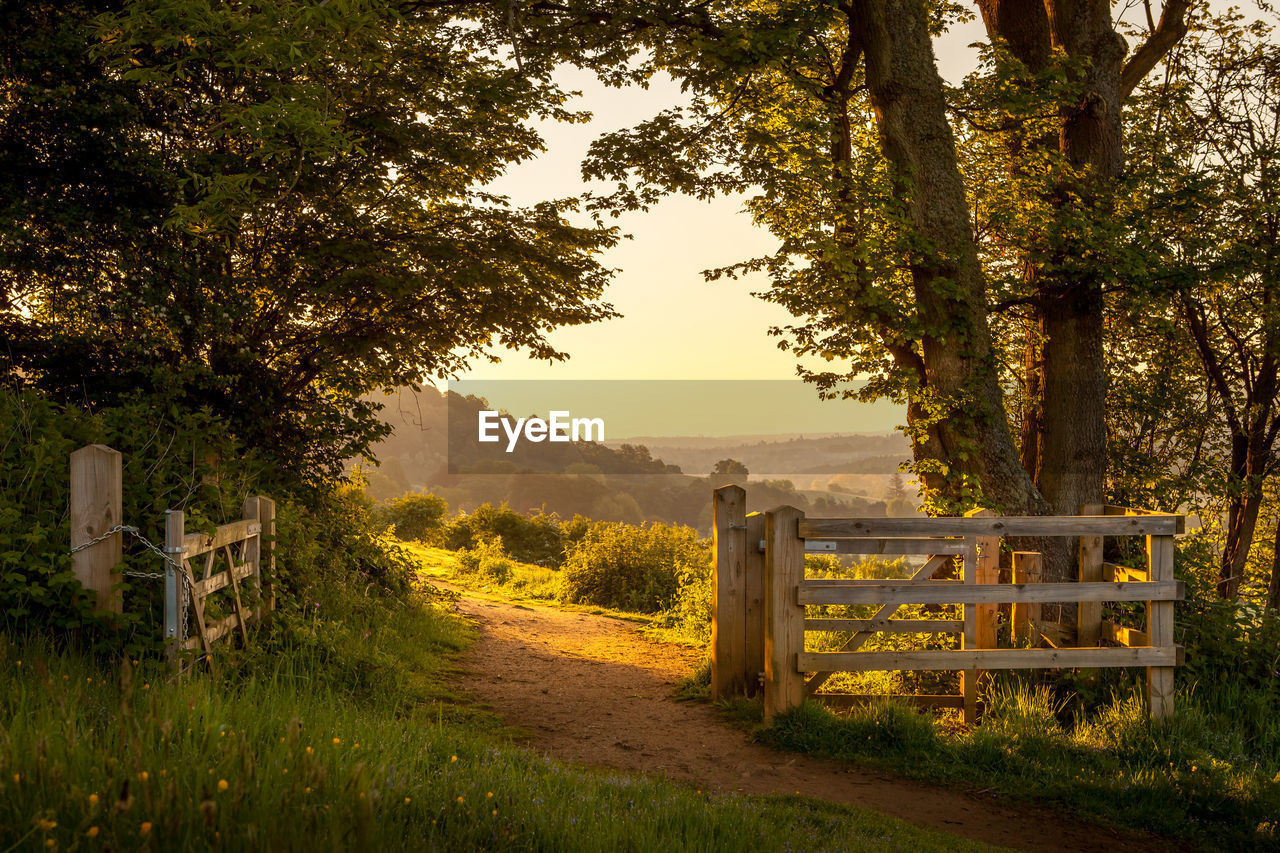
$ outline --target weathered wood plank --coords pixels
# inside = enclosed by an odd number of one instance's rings
[[[222,619],[206,624],[203,637],[192,637],[187,640],[185,648],[189,650],[201,648],[202,638],[207,645],[215,642],[229,633],[242,627],[241,616],[236,613],[232,613]],[[209,647],[205,645],[206,652]]]
[[[239,629],[242,641],[247,648],[248,643],[247,620],[240,593],[238,580],[234,569],[236,564],[229,544],[222,549],[229,567],[228,573],[232,588],[235,611],[240,618]]]
[[[880,619],[807,619],[805,619],[805,631],[840,632],[861,632],[918,633],[958,633],[963,631],[964,623],[960,620],[902,620]]]
[[[196,583],[193,589],[193,594],[203,599],[205,597],[230,585],[233,571],[237,580],[243,579],[255,574],[257,568],[255,563],[238,564],[231,570],[218,572]]]
[[[1065,583],[968,585],[951,582],[925,581],[890,581],[881,586],[850,585],[838,580],[806,580],[797,588],[796,601],[802,605],[911,603],[928,604],[995,604],[1009,602],[1041,603],[1063,601],[1175,601],[1184,598],[1184,587],[1181,581],[1097,583],[1089,584]]]
[[[976,537],[976,583],[980,585],[993,585],[999,583],[999,566],[1001,539],[997,536]],[[971,646],[976,649],[994,649],[998,647],[997,634],[998,604],[977,604],[964,606],[967,613],[971,606],[975,613],[977,643]],[[967,723],[972,724],[977,721],[978,709],[976,695],[970,703],[969,691],[965,690],[966,701],[965,710]],[[982,693],[990,679],[985,671],[979,670],[972,673],[978,692]],[[977,509],[966,513],[967,517],[986,518],[996,516],[991,510]]]
[[[999,516],[987,518],[935,517],[873,518],[806,518],[799,526],[800,536],[805,539],[878,538],[933,536],[1075,536],[1088,534],[1110,536],[1147,535],[1173,535],[1180,525],[1181,517],[1169,515],[1145,516]]]
[[[1110,582],[1117,582],[1130,581],[1145,582],[1150,580],[1150,573],[1145,569],[1136,568],[1105,562],[1102,565],[1102,580]]]
[[[1134,647],[1151,645],[1146,632],[1119,625],[1109,620],[1104,620],[1101,624],[1101,635],[1102,639],[1122,645]]]
[[[1147,695],[1150,714],[1153,719],[1166,718],[1174,713],[1175,663],[1152,663],[1147,670]],[[1157,646],[1172,646],[1174,631],[1174,606],[1172,601],[1159,599],[1155,596],[1149,596],[1147,608],[1147,632],[1150,642]],[[1151,536],[1147,538],[1148,570],[1153,584],[1170,583],[1174,576],[1174,562],[1175,546],[1173,536]]]
[[[804,557],[803,542],[796,536],[797,524],[803,517],[803,513],[795,508],[782,506],[766,514],[766,538],[768,542],[765,564],[765,623],[764,654],[765,658],[764,715],[766,720],[801,704],[804,698],[805,685],[801,670],[796,667],[797,654],[804,652],[804,609],[796,602],[794,591],[804,578]]]
[[[1119,516],[1169,517],[1177,518],[1177,524],[1174,534],[1183,534],[1185,530],[1185,516],[1157,511],[1111,505],[1105,505],[1102,509],[1104,515]]]
[[[1103,537],[1099,535],[1081,535],[1078,541],[1077,556],[1077,578],[1082,583],[1102,582],[1102,567]],[[1077,606],[1077,645],[1081,647],[1093,647],[1099,644],[1102,613],[1101,601],[1081,601]],[[1104,508],[1102,504],[1086,504],[1081,509],[1081,516],[1101,515]]]
[[[806,553],[824,553],[866,555],[961,555],[965,552],[963,539],[951,538],[856,538],[854,539],[810,539],[805,542]]]
[[[190,558],[206,554],[228,545],[240,542],[261,532],[261,522],[252,520],[242,520],[217,527],[214,535],[210,536],[202,533],[187,534],[184,540],[185,557]]]
[[[745,694],[746,582],[746,492],[741,486],[728,485],[713,490],[713,550],[715,561],[712,593],[711,696],[714,701]]]
[[[868,652],[803,653],[798,656],[797,666],[800,671],[817,669],[849,672],[895,670],[934,671],[1094,667],[1125,667],[1129,666],[1174,667],[1178,659],[1178,648],[1170,647],[1033,649],[937,650]]]
[[[1041,619],[1041,607],[1039,603],[1027,602],[1013,602],[1011,612],[1012,633],[1015,641],[1030,642],[1034,640],[1033,625]],[[1038,583],[1041,579],[1043,568],[1043,558],[1040,552],[1021,551],[1012,553],[1012,583],[1017,584]]]
[[[69,504],[71,549],[77,548],[103,535],[112,528],[122,523],[122,454],[104,445],[92,444],[72,452],[69,459],[70,487]],[[72,555],[73,572],[83,587],[93,597],[95,610],[114,613],[122,612],[121,596],[116,586],[122,579],[119,569],[123,554],[122,534],[116,533],[93,545],[83,548]]]
[[[935,555],[916,571],[910,580],[915,581],[926,581],[938,570],[951,563],[951,558],[943,555]],[[874,634],[870,632],[861,632],[853,636],[842,646],[841,651],[855,651],[863,645]],[[811,694],[819,688],[833,673],[827,672],[816,672],[806,684],[806,691]],[[893,615],[903,602],[884,604],[874,615],[873,619],[887,619]]]

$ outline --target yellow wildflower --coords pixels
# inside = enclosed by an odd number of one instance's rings
[[[408,805],[411,801],[411,798],[409,797],[405,797],[404,799],[404,803]]]
[[[152,827],[152,822],[142,822],[140,829],[140,834],[144,836],[148,835],[151,831]]]
[[[91,807],[96,807],[99,801],[99,797],[95,792],[89,796],[88,800]]]
[[[91,838],[97,837],[99,831],[97,826],[95,825],[90,827],[86,832],[86,835]]]
[[[229,787],[229,783],[224,779],[220,779],[217,784],[217,787],[220,792],[225,792]]]
[[[337,737],[334,737],[332,741],[333,744],[336,745],[340,744],[341,740]]]
[[[148,781],[149,775],[147,771],[141,771],[139,774],[139,779],[144,782]]]
[[[41,818],[37,821],[37,825],[40,830],[44,832],[48,832],[57,827],[56,821]]]

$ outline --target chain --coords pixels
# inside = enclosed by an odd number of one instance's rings
[[[102,542],[119,533],[128,533],[140,542],[144,547],[160,556],[167,566],[172,566],[182,585],[182,604],[179,619],[181,627],[181,639],[184,645],[188,637],[188,609],[190,604],[191,580],[178,562],[173,559],[171,555],[144,536],[136,526],[126,525],[115,525],[103,534],[70,549],[69,553],[73,554]],[[164,579],[167,572],[124,571],[125,576],[149,579]]]

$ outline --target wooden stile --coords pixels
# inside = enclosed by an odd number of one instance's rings
[[[104,445],[93,444],[70,453],[70,545],[74,549],[106,533],[114,527],[122,524],[122,454]],[[73,554],[73,571],[85,590],[95,597],[95,609],[113,613],[122,613],[122,601],[118,586],[122,579],[119,569],[123,558],[122,534],[116,533]]]
[[[713,545],[715,560],[712,607],[713,611],[711,653],[711,696],[715,701],[746,693],[746,656],[745,647],[746,625],[746,497],[744,488],[736,485],[727,485],[714,490],[713,517]]]
[[[763,702],[765,720],[802,704],[805,694],[805,684],[797,658],[804,650],[804,609],[796,599],[796,588],[804,579],[804,542],[798,535],[798,524],[805,514],[795,508],[783,506],[765,514],[766,540],[764,615],[766,628],[764,639],[765,677]]]

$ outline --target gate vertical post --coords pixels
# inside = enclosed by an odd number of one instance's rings
[[[1011,617],[1013,637],[1015,641],[1034,642],[1036,637],[1035,628],[1041,617],[1041,605],[1037,603],[1016,602],[1012,604]],[[1040,582],[1042,573],[1042,555],[1038,552],[1019,551],[1012,554],[1012,579],[1014,584],[1026,584]]]
[[[798,589],[804,580],[804,540],[800,538],[798,526],[805,513],[792,507],[783,506],[765,514],[766,541],[764,615],[766,628],[764,640],[765,677],[763,704],[765,720],[802,704],[804,696],[804,678],[798,667],[797,655],[804,649],[804,607],[798,603]]]
[[[1078,582],[1083,583],[1097,583],[1103,581],[1103,537],[1099,535],[1080,535],[1078,542]],[[1102,602],[1078,602],[1077,607],[1077,646],[1084,648],[1098,647],[1101,643]],[[1082,516],[1105,515],[1105,506],[1101,504],[1083,504],[1080,511]],[[1082,669],[1079,674],[1085,678],[1095,678],[1098,674],[1096,669]]]
[[[998,582],[999,570],[1000,536],[966,536],[963,578],[965,584],[994,584]],[[996,647],[997,604],[967,604],[963,606],[964,620],[963,647],[967,649],[990,649]],[[967,725],[976,724],[978,716],[978,694],[980,685],[986,678],[986,671],[964,670],[961,675],[964,700],[964,718]],[[978,508],[966,512],[966,517],[986,518],[996,516],[992,510]]]
[[[182,597],[179,573],[184,550],[185,528],[185,513],[181,510],[165,510],[165,580],[164,595],[165,627],[164,632],[166,656],[172,668],[178,668],[181,642],[181,605]]]
[[[1148,704],[1151,717],[1156,719],[1172,716],[1174,709],[1174,667],[1148,667],[1146,675]],[[1174,601],[1148,601],[1147,606],[1147,624],[1148,642],[1153,648],[1174,649]],[[1155,582],[1174,580],[1174,558],[1175,548],[1173,536],[1147,536],[1147,545],[1149,580]]]
[[[122,454],[106,445],[92,444],[72,452],[69,459],[70,479],[69,513],[70,519],[70,545],[73,549],[88,544],[122,522]],[[118,585],[122,579],[119,568],[123,558],[122,534],[118,532],[73,553],[73,572],[85,590],[93,596],[96,610],[114,613],[122,613],[122,601]]]
[[[711,673],[711,697],[715,701],[746,693],[744,673],[746,668],[745,640],[746,636],[746,563],[747,540],[745,489],[735,484],[715,489],[713,503],[713,544],[715,556],[712,609]]]
[[[748,696],[757,696],[761,690],[761,681],[764,671],[764,614],[765,558],[763,543],[766,538],[765,515],[757,512],[746,516],[746,534],[745,667],[744,674]]]

